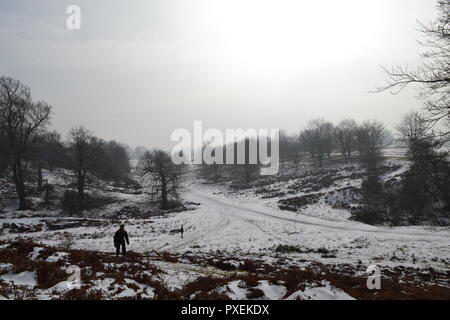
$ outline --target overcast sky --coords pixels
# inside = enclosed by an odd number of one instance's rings
[[[170,148],[170,133],[177,128],[193,129],[193,120],[203,120],[205,128],[282,128],[295,133],[312,118],[323,117],[335,122],[351,116],[358,121],[374,117],[390,126],[396,125],[407,110],[421,108],[415,90],[407,90],[396,96],[387,93],[375,94],[368,93],[386,80],[380,65],[407,65],[412,68],[419,63],[417,21],[428,22],[436,16],[435,2],[428,0],[323,0],[319,1],[285,0],[161,0],[105,1],[25,0],[0,0],[0,74],[17,78],[31,87],[35,99],[43,99],[54,106],[52,126],[65,135],[71,126],[84,125],[103,139],[114,139],[134,146],[139,145]],[[66,28],[66,9],[71,3],[81,7],[81,31],[71,31]]]

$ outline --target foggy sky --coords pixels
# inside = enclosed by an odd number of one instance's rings
[[[72,126],[83,125],[104,139],[114,139],[135,146],[170,148],[170,133],[177,128],[193,129],[193,120],[202,120],[205,128],[279,128],[294,133],[313,118],[321,117],[336,122],[348,116],[360,121],[374,117],[391,127],[398,123],[404,113],[422,106],[414,90],[409,89],[394,97],[388,93],[372,94],[368,92],[387,81],[380,65],[408,65],[411,69],[419,63],[417,21],[428,22],[435,17],[435,2],[428,0],[349,0],[345,1],[233,0],[200,0],[120,1],[0,0],[0,74],[16,78],[30,86],[35,100],[43,99],[55,107],[51,126],[65,135]],[[66,7],[71,4],[79,5],[82,12],[81,31],[71,31],[66,28]]]

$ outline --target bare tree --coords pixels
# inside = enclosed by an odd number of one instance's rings
[[[62,168],[70,169],[70,160],[68,157],[64,144],[61,140],[61,136],[58,132],[54,131],[52,132],[47,132],[41,136],[35,148],[36,150],[36,155],[35,157],[37,161],[42,162],[42,166],[48,168],[51,172],[55,167]]]
[[[121,144],[115,141],[108,141],[110,142],[101,141],[102,145],[102,149],[103,165],[99,168],[98,173],[101,178],[109,180],[113,180],[117,182],[122,181],[127,178],[131,170],[130,160],[125,147]]]
[[[6,171],[9,161],[9,154],[2,147],[7,145],[7,140],[6,133],[2,127],[0,125],[0,178],[1,176],[2,178]]]
[[[50,119],[51,107],[44,102],[33,102],[31,96],[30,89],[17,80],[7,77],[0,77],[0,126],[4,136],[4,142],[0,147],[3,150],[0,152],[8,154],[9,165],[12,171],[12,178],[15,185],[19,201],[19,210],[23,210],[27,209],[25,184],[30,151],[36,140],[39,134],[43,132]]]
[[[78,197],[78,210],[82,211],[85,207],[85,193],[86,181],[88,173],[94,173],[99,167],[99,161],[102,150],[102,143],[96,138],[95,138],[91,132],[83,127],[78,127],[76,128],[72,128],[68,136],[68,141],[67,145],[69,153],[69,156],[72,162],[72,166],[71,167],[75,175]]]
[[[305,153],[309,153],[312,157],[314,157],[316,153],[316,147],[314,142],[315,140],[315,135],[314,130],[310,129],[306,129],[301,132],[299,137],[300,141],[301,147]]]
[[[323,157],[325,153],[330,160],[333,147],[333,143],[334,127],[332,123],[324,120],[325,119],[317,119],[310,121],[307,131],[306,129],[303,134],[303,139],[306,139],[308,147],[311,148],[313,154],[317,155],[318,162],[320,167],[323,165]]]
[[[430,126],[417,111],[411,111],[410,113],[406,114],[403,118],[401,122],[396,128],[399,134],[399,140],[408,146],[409,151],[414,159],[419,153],[428,152],[423,149],[431,146],[433,138],[430,130]]]
[[[284,131],[280,131],[279,142],[279,147],[280,165],[286,162],[292,163],[295,167],[296,171],[298,171],[300,167],[302,159],[302,155],[301,153],[305,146],[306,141],[303,140],[307,137],[295,134],[296,135],[287,135]]]
[[[351,154],[355,148],[356,142],[357,130],[358,124],[352,119],[345,119],[340,122],[336,130],[336,139],[339,146],[340,151],[345,157],[346,161],[352,161]]]
[[[423,121],[421,115],[416,112],[410,112],[405,116],[400,124],[397,128],[401,140],[407,144],[412,158],[412,163],[402,182],[404,190],[414,194],[409,196],[409,202],[414,201],[420,197],[426,196],[430,198],[429,202],[439,206],[439,202],[444,203],[449,210],[450,206],[450,165],[448,159],[448,150],[439,151],[443,144],[442,139],[436,139],[430,130],[428,123]],[[419,186],[414,186],[420,181]]]
[[[363,161],[367,164],[369,172],[375,172],[378,164],[381,159],[382,155],[382,148],[384,147],[385,133],[385,129],[384,125],[380,122],[373,120],[371,121],[365,121],[361,126],[359,131],[361,142],[362,153],[363,157],[362,156]]]
[[[320,132],[323,142],[324,147],[324,151],[326,154],[328,158],[328,160],[331,160],[331,154],[333,150],[335,139],[335,128],[332,122],[327,121],[323,123],[322,123],[320,127]]]
[[[420,97],[425,100],[425,109],[427,113],[426,119],[432,127],[439,123],[443,125],[443,130],[440,128],[438,135],[442,137],[450,138],[450,0],[442,0],[438,2],[439,18],[428,25],[420,24],[420,30],[425,39],[421,44],[426,49],[421,55],[423,61],[421,66],[416,71],[411,71],[406,67],[395,67],[389,70],[384,68],[389,77],[388,83],[376,91],[383,91],[388,90],[395,94],[399,93],[407,86],[413,84],[419,85],[419,89]]]
[[[288,155],[289,159],[292,163],[294,166],[295,172],[298,173],[303,164],[303,157],[302,153],[303,149],[303,145],[302,141],[301,134],[296,134],[291,137],[290,142],[289,154]]]
[[[314,120],[309,122],[309,127],[306,132],[307,132],[307,136],[309,140],[309,143],[314,151],[313,151],[317,158],[320,168],[323,164],[323,155],[324,145],[320,129],[321,124],[324,122],[323,119],[317,119],[319,120]]]
[[[139,159],[138,170],[142,178],[147,178],[151,186],[153,195],[160,200],[161,209],[165,210],[169,208],[169,198],[172,197],[177,198],[180,185],[185,169],[184,165],[177,165],[172,162],[170,154],[162,150],[156,149],[147,152]]]

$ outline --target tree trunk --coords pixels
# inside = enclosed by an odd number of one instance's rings
[[[166,210],[168,208],[167,191],[166,187],[167,187],[163,182],[161,189],[161,208],[162,210]]]
[[[84,210],[84,183],[85,185],[84,178],[84,174],[81,172],[79,172],[78,175],[77,192],[78,190],[78,210],[80,211]]]
[[[38,165],[37,176],[37,188],[38,192],[40,192],[42,188],[42,183],[43,179],[42,174],[42,165],[39,161]]]
[[[28,208],[26,201],[26,194],[25,187],[23,179],[22,167],[21,162],[20,160],[15,160],[13,163],[13,179],[16,187],[16,191],[18,196],[19,202],[19,209],[20,211],[25,210],[29,209]]]
[[[22,183],[16,184],[16,185],[19,201],[19,211],[25,210],[29,209],[27,204],[26,201],[26,197],[25,188],[23,184],[24,183]]]

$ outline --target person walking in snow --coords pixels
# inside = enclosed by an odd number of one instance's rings
[[[124,228],[124,225],[120,225],[120,226],[119,230],[117,230],[114,236],[114,245],[116,248],[116,255],[119,256],[121,247],[122,255],[125,256],[126,254],[126,244],[129,245],[129,238],[127,233]]]

